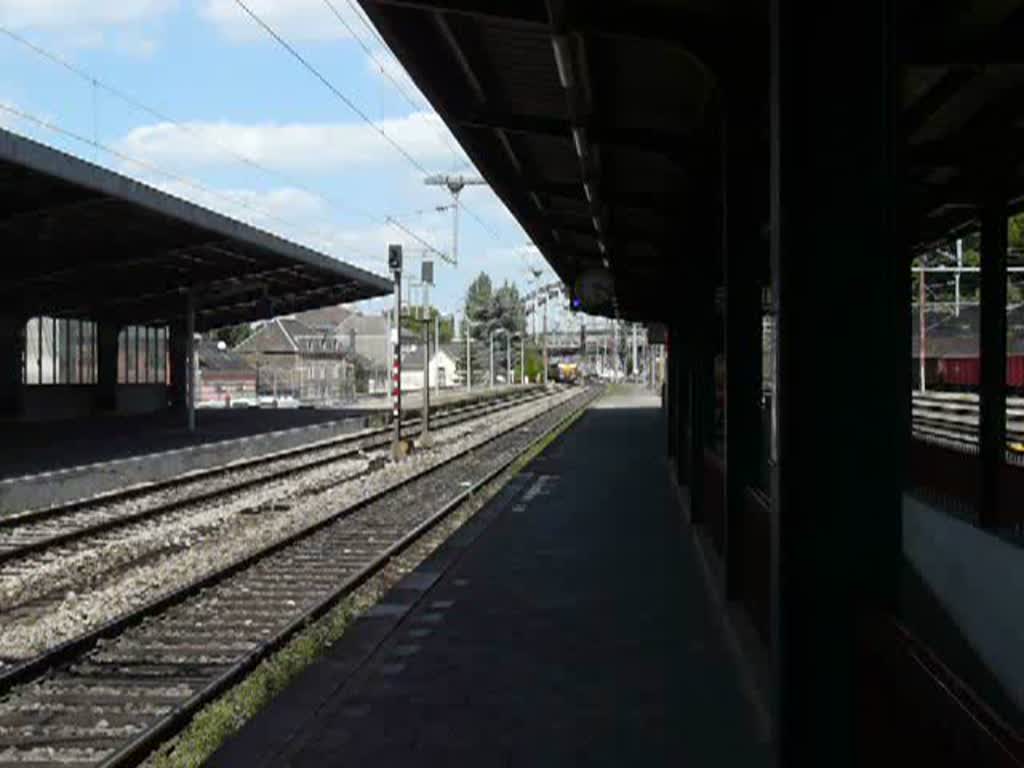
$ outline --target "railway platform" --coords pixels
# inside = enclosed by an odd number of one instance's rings
[[[767,726],[724,641],[701,563],[666,470],[663,447],[664,423],[657,396],[634,387],[606,396],[519,474],[468,523],[349,629],[348,633],[212,758],[211,766],[431,765],[769,765]]]

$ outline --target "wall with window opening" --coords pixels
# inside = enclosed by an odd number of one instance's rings
[[[118,341],[118,384],[168,384],[168,331],[167,327],[127,326],[120,330]]]
[[[96,322],[75,318],[56,318],[44,316],[29,319],[25,326],[25,343],[22,370],[22,382],[27,385],[90,385],[98,383],[98,331]],[[169,332],[166,327],[126,326],[119,332],[117,383],[122,384],[168,384],[168,348]]]
[[[36,317],[29,320],[25,327],[25,349],[22,370],[22,383],[29,385],[53,385],[96,384],[98,377],[97,325],[92,321],[70,318]]]

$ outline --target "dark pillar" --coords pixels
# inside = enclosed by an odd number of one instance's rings
[[[678,311],[669,325],[669,340],[666,363],[666,399],[670,404],[669,447],[673,470],[678,483],[684,490],[689,488],[690,474],[688,442],[689,416],[689,377],[688,358],[689,342],[684,314]]]
[[[98,322],[97,331],[97,395],[96,399],[97,407],[100,411],[111,412],[115,411],[117,407],[117,396],[118,362],[120,325],[107,321]]]
[[[0,315],[0,418],[16,418],[21,415],[23,403],[23,376],[25,341],[25,319],[15,315]]]
[[[675,400],[675,391],[677,382],[676,363],[676,356],[672,344],[677,331],[674,325],[669,325],[667,330],[668,338],[668,358],[666,362],[666,366],[663,395],[663,402],[667,431],[667,456],[674,461],[678,453],[678,425],[677,421],[678,405]]]
[[[764,254],[759,234],[758,214],[761,209],[741,181],[740,174],[751,167],[750,158],[742,158],[728,147],[730,133],[741,128],[729,122],[726,129],[725,260],[726,294],[725,342],[726,348],[726,445],[725,449],[726,481],[725,495],[726,587],[730,598],[741,596],[743,577],[743,545],[746,489],[757,482],[761,435],[761,317],[760,262]]]
[[[705,522],[704,499],[704,453],[713,426],[714,404],[714,350],[715,330],[714,293],[709,280],[702,276],[695,283],[691,299],[688,341],[687,377],[688,381],[687,454],[689,462],[691,522],[700,523]]]
[[[672,353],[674,357],[674,386],[673,391],[675,428],[676,432],[676,470],[679,483],[688,489],[691,483],[689,434],[690,424],[690,409],[689,340],[687,336],[688,331],[683,320],[679,318],[674,326]]]
[[[169,330],[169,354],[170,376],[169,403],[172,409],[183,412],[187,409],[188,383],[188,331],[184,319],[179,319],[172,323]]]
[[[1007,293],[1007,212],[1004,198],[999,196],[985,202],[982,213],[981,250],[981,289],[980,350],[981,354],[979,447],[981,479],[978,515],[980,524],[985,527],[994,527],[998,522],[999,471],[1005,461],[1006,443],[1006,380],[1007,322],[1006,315]]]
[[[907,364],[907,351],[893,322],[892,308],[902,306],[904,260],[891,234],[894,205],[890,150],[892,79],[897,76],[889,62],[888,1],[872,0],[841,5],[772,0],[771,183],[773,279],[778,301],[777,466],[773,486],[773,646],[778,684],[777,714],[779,766],[849,766],[862,764],[858,699],[861,632],[872,618],[894,606],[901,560],[901,442],[890,433],[899,423],[906,391],[898,366]]]

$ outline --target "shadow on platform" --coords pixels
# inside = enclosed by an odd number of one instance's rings
[[[637,391],[603,399],[361,621],[336,645],[212,759],[213,766],[330,765],[419,766],[566,765],[649,766],[672,765],[768,766],[770,751],[723,642],[692,544],[665,469],[663,420],[656,397]]]

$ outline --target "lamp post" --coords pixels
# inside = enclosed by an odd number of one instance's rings
[[[510,386],[513,382],[513,373],[511,352],[512,334],[510,333],[506,333],[506,364],[507,368],[506,373],[506,384]]]
[[[513,335],[518,338],[520,342],[520,386],[525,385],[526,381],[525,376],[525,343],[526,333],[524,329],[524,332],[515,334]],[[510,372],[511,370],[511,364],[510,366]]]
[[[471,320],[466,316],[464,316],[466,343],[466,388],[467,392],[472,391],[472,364],[471,360],[472,354],[471,346],[472,342],[472,328],[478,324]]]
[[[494,331],[490,332],[490,388],[494,389],[495,385],[495,337],[506,332],[504,328],[496,328]]]

